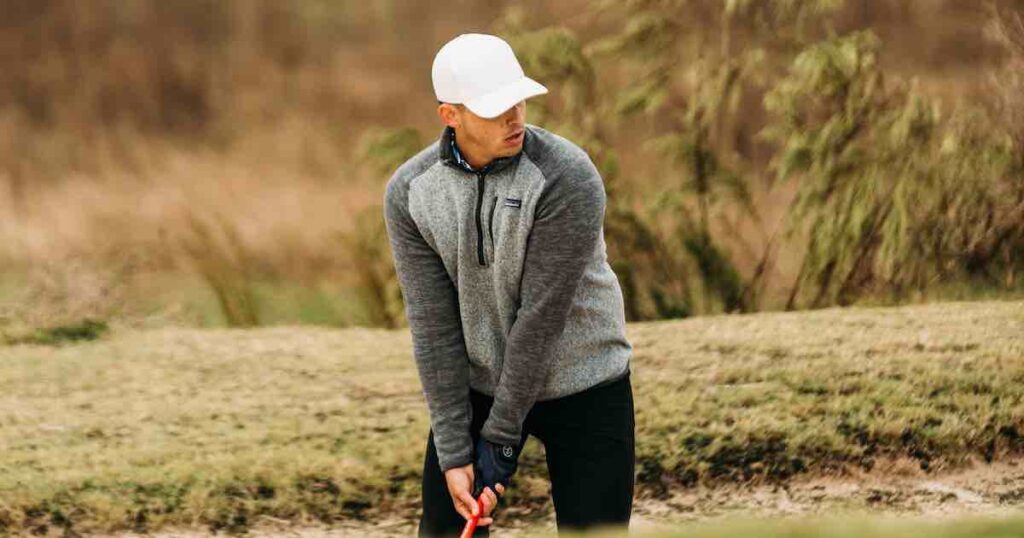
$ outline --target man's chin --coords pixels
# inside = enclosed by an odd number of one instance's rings
[[[505,146],[500,149],[497,155],[501,157],[508,157],[513,156],[520,152],[522,148],[522,142],[514,146]]]

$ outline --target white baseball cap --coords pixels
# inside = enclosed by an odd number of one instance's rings
[[[547,88],[526,76],[509,44],[497,36],[471,33],[460,35],[445,44],[436,54],[432,67],[432,81],[437,100],[447,103],[463,104],[475,114],[483,118],[497,117],[526,98],[547,93]]]

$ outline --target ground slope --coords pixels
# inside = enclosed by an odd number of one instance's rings
[[[308,525],[326,522],[344,527],[383,515],[401,530],[416,516],[419,475],[427,423],[406,331],[291,327],[253,330],[181,330],[117,331],[105,340],[67,347],[0,346],[0,533],[72,529],[77,532],[144,531],[174,527],[243,530],[269,522]],[[900,511],[900,486],[869,484],[895,472],[927,486],[907,486],[950,501],[984,494],[939,480],[969,466],[996,471],[991,499],[1008,508],[1020,504],[1024,483],[1014,464],[1024,448],[1024,302],[975,302],[878,309],[833,309],[812,312],[713,317],[631,325],[628,332],[636,348],[633,377],[637,408],[638,512],[641,522],[718,516],[735,498],[736,514],[795,501],[769,495],[824,480],[855,485],[860,493],[848,496],[856,506],[884,505]],[[541,447],[531,442],[505,514],[506,521],[543,523],[550,513]],[[807,506],[830,505],[827,485],[821,501]]]

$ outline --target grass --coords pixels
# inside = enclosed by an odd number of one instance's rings
[[[241,531],[263,515],[303,522],[367,518],[382,514],[415,518],[427,419],[406,331],[280,327],[261,329],[191,329],[117,330],[103,339],[62,346],[18,345],[0,347],[0,534],[64,528],[85,532],[188,526]],[[714,317],[630,325],[629,334],[636,348],[633,367],[637,412],[638,484],[645,495],[657,495],[695,484],[784,481],[797,475],[868,469],[889,458],[905,458],[932,472],[976,459],[998,459],[1024,450],[1024,302],[981,302]],[[509,504],[544,510],[547,490],[541,448],[531,442]]]
[[[40,287],[27,270],[0,271],[0,304],[13,306],[7,315],[0,307],[0,333],[21,334],[63,326],[82,324],[89,319],[103,319],[114,326],[147,327],[183,326],[209,328],[223,328],[231,325],[216,288],[204,276],[183,272],[161,271],[142,272],[117,282],[116,292],[90,302],[90,282],[70,289],[60,295],[31,293]],[[303,325],[338,327],[372,325],[374,320],[370,314],[366,299],[357,287],[341,279],[300,282],[268,277],[255,277],[246,282],[250,312],[262,326]],[[220,294],[228,293],[232,288],[220,290]]]
[[[1024,392],[1020,384],[1024,379],[1024,313],[1019,302],[986,302],[885,309],[824,310],[816,312],[698,319],[681,324],[659,323],[635,326],[632,333],[644,390],[639,396],[638,427],[648,438],[639,448],[642,481],[652,483],[763,479],[778,480],[809,471],[833,472],[852,465],[870,470],[879,459],[910,457],[926,470],[958,464],[973,456],[988,460],[1024,448]]]
[[[15,344],[61,345],[67,343],[95,340],[103,336],[109,329],[106,322],[87,318],[78,322],[36,329],[21,335],[5,335],[6,343]]]
[[[415,376],[399,338],[384,332],[270,329],[254,333],[235,331],[157,331],[125,334],[106,342],[86,344],[74,348],[10,347],[2,351],[1,395],[0,526],[10,530],[72,523],[79,532],[199,523],[216,528],[241,528],[258,512],[284,517],[322,519],[359,516],[369,508],[409,501],[407,475],[420,457],[421,446],[409,444],[407,438],[425,428]]]

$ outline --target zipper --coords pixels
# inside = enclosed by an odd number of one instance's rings
[[[482,208],[485,184],[484,180],[485,176],[485,172],[477,172],[478,181],[477,184],[478,193],[476,207],[477,248],[478,259],[479,265],[486,266],[484,254],[483,232],[482,221]]]
[[[496,195],[490,210],[489,221],[489,227],[490,239],[492,255],[492,260],[495,254],[494,251],[494,235],[493,222],[495,211],[497,206],[498,198]]]

